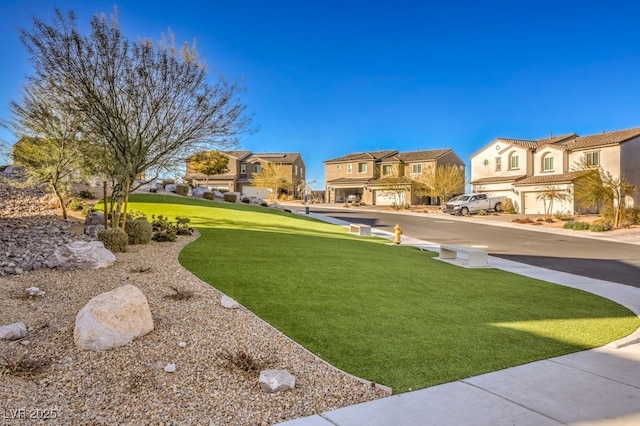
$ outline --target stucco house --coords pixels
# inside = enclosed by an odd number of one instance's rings
[[[324,161],[325,166],[326,192],[325,201],[331,203],[340,203],[345,202],[354,197],[370,205],[439,204],[440,200],[430,198],[422,199],[411,190],[414,179],[439,165],[451,164],[464,168],[465,164],[455,153],[452,149],[437,149],[411,152],[400,152],[396,150],[390,150],[354,153]],[[462,185],[460,193],[465,191]]]
[[[250,151],[219,151],[228,158],[227,172],[219,175],[203,175],[195,172],[188,161],[184,181],[194,186],[206,186],[214,190],[239,192],[251,196],[256,196],[262,198],[268,198],[270,194],[268,189],[254,186],[254,180],[253,175],[260,172],[267,164],[273,164],[285,168],[287,176],[294,185],[294,193],[289,195],[300,198],[300,184],[305,181],[305,164],[300,153],[254,153]]]
[[[632,184],[640,189],[640,128],[630,129],[585,136],[580,136],[574,133],[534,140],[498,138],[471,156],[471,183],[473,191],[489,193],[493,195],[504,195],[511,199],[518,212],[528,214],[544,214],[544,202],[539,195],[545,188],[552,187],[566,195],[566,201],[554,202],[553,213],[572,213],[586,211],[585,207],[578,205],[573,196],[581,174],[577,165],[582,162],[591,166],[600,167],[617,178],[622,175]],[[627,206],[637,204],[639,199],[637,192],[626,197]]]

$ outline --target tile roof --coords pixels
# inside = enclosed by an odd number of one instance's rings
[[[257,161],[261,160],[273,163],[292,163],[300,157],[300,153],[253,153],[250,158],[246,159],[247,162],[252,161]]]
[[[498,183],[502,183],[515,182],[526,177],[526,175],[520,175],[518,176],[495,176],[480,178],[470,182],[472,184],[483,184]]]
[[[241,150],[236,150],[234,151],[220,151],[224,154],[231,157],[235,158],[239,160],[243,160],[247,156],[251,155],[251,151]]]
[[[341,185],[346,184],[361,185],[367,183],[368,183],[374,179],[372,178],[338,178],[333,180],[327,181],[327,185]]]
[[[390,156],[398,153],[398,150],[388,150],[382,151],[365,152],[355,153],[350,154],[340,157],[324,161],[324,163],[339,162],[349,161],[366,160],[379,160]]]
[[[575,171],[562,174],[552,174],[546,175],[534,176],[519,180],[514,185],[537,185],[552,184],[567,183],[571,182],[585,173],[585,171]]]
[[[418,161],[423,161],[434,160],[447,153],[453,151],[450,149],[437,149],[435,150],[429,150],[409,152],[402,152],[397,154],[398,159],[405,162]]]
[[[567,148],[571,150],[593,148],[603,146],[614,145],[622,143],[630,139],[640,136],[640,128],[629,129],[611,132],[604,132],[600,134],[591,135],[583,137],[578,137],[567,143]]]

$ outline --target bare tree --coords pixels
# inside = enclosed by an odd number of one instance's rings
[[[411,182],[409,179],[402,177],[390,177],[379,180],[375,183],[382,188],[378,191],[384,195],[393,197],[394,201],[394,207],[399,208],[403,208],[406,203],[405,194],[411,187]]]
[[[206,183],[208,186],[208,176],[225,173],[228,169],[229,158],[220,152],[218,151],[199,151],[188,158],[188,166],[197,173],[203,174],[207,176]]]
[[[292,190],[297,182],[293,182],[289,168],[279,164],[267,163],[259,172],[253,175],[253,182],[254,186],[268,188],[271,192],[270,199],[276,199],[279,194],[284,192],[288,192]]]
[[[246,131],[251,119],[244,115],[245,107],[238,99],[242,87],[220,76],[213,84],[209,83],[207,66],[199,59],[196,49],[187,44],[177,49],[172,35],[158,43],[148,40],[128,41],[122,33],[115,17],[109,23],[104,15],[95,15],[91,21],[91,32],[85,36],[78,30],[75,13],[69,12],[66,16],[56,9],[53,21],[50,25],[34,17],[32,30],[21,30],[21,39],[27,50],[34,68],[34,74],[29,79],[30,84],[37,85],[44,81],[49,82],[82,118],[84,135],[88,143],[101,153],[104,160],[96,165],[96,169],[106,173],[112,180],[112,199],[117,199],[117,211],[133,186],[127,184],[145,176],[147,181],[156,178],[159,172],[184,161],[197,150],[234,146],[242,133]]]
[[[574,164],[574,169],[583,173],[576,179],[574,187],[575,191],[574,196],[577,201],[583,205],[589,207],[596,207],[600,212],[603,218],[611,220],[613,227],[619,227],[625,207],[625,196],[636,191],[636,187],[630,183],[624,175],[616,177],[601,167],[588,164],[584,159]]]
[[[437,165],[435,168],[426,170],[414,180],[414,185],[413,190],[415,194],[422,197],[427,196],[435,197],[439,198],[441,203],[447,201],[451,196],[464,192],[465,178],[463,168],[453,164],[447,164],[441,166]]]
[[[38,184],[45,183],[58,199],[62,210],[63,218],[68,219],[64,195],[68,192],[70,183],[82,177],[85,153],[83,149],[85,142],[82,135],[80,118],[59,93],[55,92],[55,86],[46,81],[36,85],[32,84],[24,86],[22,103],[12,102],[10,107],[13,115],[13,130],[20,138],[13,148],[12,155],[14,163],[23,166],[30,182]]]

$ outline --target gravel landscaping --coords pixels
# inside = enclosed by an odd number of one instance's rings
[[[48,416],[48,424],[95,424],[268,425],[386,396],[382,391],[335,369],[311,354],[244,308],[228,309],[220,305],[221,293],[198,279],[179,265],[177,259],[180,249],[196,237],[179,237],[178,242],[131,246],[127,253],[118,254],[114,266],[94,271],[61,271],[44,268],[0,277],[0,326],[22,321],[28,328],[27,338],[15,341],[0,341],[0,419],[11,424],[42,424]],[[76,313],[94,296],[125,284],[132,284],[141,289],[147,299],[154,319],[155,330],[125,346],[103,352],[81,351],[74,346],[73,332]],[[294,390],[277,393],[266,393],[258,386],[259,369],[285,369],[297,378]],[[28,215],[31,226],[37,221],[49,221],[42,228],[60,229],[51,221],[60,221],[50,214]],[[15,210],[11,217],[0,216],[0,229],[8,230],[7,221],[14,227],[17,220]],[[30,297],[25,289],[38,286],[45,294]],[[0,262],[8,262],[6,244],[3,239]],[[175,372],[164,371],[167,364],[175,364]],[[4,199],[3,208],[13,204]]]

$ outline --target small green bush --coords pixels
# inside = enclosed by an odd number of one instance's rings
[[[190,221],[190,219],[186,217],[182,217],[178,216],[177,218],[176,216],[176,229],[177,235],[192,235],[192,234],[194,230],[193,228],[189,227]]]
[[[237,200],[237,194],[234,194],[224,193],[224,201],[232,203],[235,203]]]
[[[154,215],[151,223],[153,232],[152,240],[159,242],[171,242],[176,241],[177,237],[177,229],[174,224],[170,223],[168,219],[161,215],[155,217]]]
[[[573,221],[572,229],[575,230],[587,230],[590,228],[590,224],[586,222],[575,221],[574,223]]]
[[[605,224],[591,224],[589,228],[590,231],[595,232],[603,232],[609,230],[606,226]]]
[[[125,231],[119,228],[109,228],[99,231],[98,236],[99,241],[101,241],[107,249],[113,252],[127,252],[128,241],[129,237]]]
[[[179,184],[176,187],[176,192],[178,195],[187,196],[189,191],[189,185]]]
[[[214,192],[205,192],[204,191],[203,196],[204,199],[213,200],[215,199],[215,195]]]
[[[68,206],[69,210],[74,211],[82,211],[84,208],[84,204],[80,201],[73,199],[69,204]]]
[[[128,244],[147,244],[150,242],[153,235],[153,231],[151,223],[145,218],[137,218],[135,219],[127,220],[125,226],[125,230],[128,236]]]
[[[487,216],[488,214],[486,210],[480,210],[478,213],[479,216]]]

